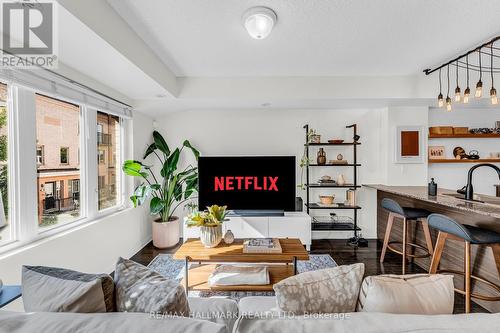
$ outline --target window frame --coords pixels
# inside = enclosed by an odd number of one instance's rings
[[[59,149],[59,159],[60,165],[65,165],[65,166],[70,164],[70,160],[69,156],[70,152],[69,151],[69,147],[61,146]],[[63,152],[64,149],[66,152],[66,162],[62,162]]]
[[[89,133],[96,133],[96,121],[97,109],[80,102],[14,82],[0,75],[0,82],[7,85],[7,93],[9,168],[9,211],[10,237],[9,241],[0,243],[0,256],[52,236],[70,231],[83,225],[95,222],[107,216],[112,215],[127,208],[125,197],[126,190],[130,190],[133,186],[132,182],[123,183],[125,176],[120,167],[118,172],[121,184],[120,189],[120,204],[98,211],[98,202],[97,177],[98,172],[97,155],[97,135]],[[80,217],[69,222],[55,225],[44,230],[38,226],[37,172],[36,113],[36,94],[38,94],[80,106],[80,119],[79,123],[80,147],[78,156],[80,171],[79,185],[80,207]],[[120,129],[120,163],[124,160],[125,151],[129,152],[130,148],[124,146],[126,136],[132,129],[131,120],[118,116]],[[114,114],[104,109],[99,109],[105,113]],[[69,163],[69,148],[68,150],[68,165]],[[26,154],[26,150],[33,152]]]

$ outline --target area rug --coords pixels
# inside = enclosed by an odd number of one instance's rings
[[[160,254],[153,259],[148,266],[151,269],[170,279],[174,279],[180,282],[184,276],[184,260],[175,260],[172,258],[172,254]],[[297,263],[297,269],[298,273],[317,270],[325,268],[336,267],[336,263],[330,255],[316,255],[312,254],[308,256],[310,259],[305,261],[299,260]],[[274,296],[274,292],[258,292],[236,291],[189,291],[189,296],[196,297],[209,297],[216,296],[227,297],[238,301],[242,298],[248,296]]]

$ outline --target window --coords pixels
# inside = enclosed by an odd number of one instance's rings
[[[44,163],[44,147],[42,146],[38,146],[37,149],[37,165],[43,165]]]
[[[60,164],[69,164],[69,148],[65,147],[61,147],[60,150]]]
[[[105,151],[103,150],[99,150],[98,155],[98,160],[99,164],[104,164],[105,162]]]
[[[99,210],[115,206],[121,203],[120,193],[119,188],[120,180],[117,174],[119,175],[116,170],[120,170],[119,161],[115,156],[120,156],[120,148],[121,129],[120,118],[103,112],[97,111],[97,132],[98,154],[98,206]]]
[[[0,82],[0,193],[0,244],[9,242],[13,237],[9,221],[9,191],[8,158],[8,123],[7,100],[7,85]]]
[[[80,112],[80,107],[70,103],[41,95],[36,95],[36,132],[38,147],[44,147],[41,151],[42,163],[38,165],[37,171],[38,181],[38,218],[39,228],[46,229],[76,220],[81,217],[79,197],[75,199],[75,192],[74,181],[80,179],[80,168],[76,156],[70,156],[71,152],[79,152],[80,142],[79,132]],[[58,146],[62,142],[67,145],[63,147]],[[78,190],[79,194],[79,185],[77,185]],[[37,148],[37,157],[39,153]]]

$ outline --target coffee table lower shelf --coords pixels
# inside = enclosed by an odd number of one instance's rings
[[[189,268],[188,277],[189,284],[188,286],[188,290],[197,291],[212,291],[216,290],[221,291],[273,291],[273,285],[284,279],[294,275],[294,264],[267,265],[270,277],[270,284],[264,285],[242,285],[220,286],[209,286],[208,281],[209,276],[214,270],[216,266],[215,264],[202,264],[200,265],[196,265]],[[185,285],[185,279],[183,279],[182,284]]]

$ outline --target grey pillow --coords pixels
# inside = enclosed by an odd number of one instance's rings
[[[280,310],[299,315],[310,313],[337,313],[354,312],[364,272],[364,264],[358,263],[351,265],[347,265],[302,273],[285,279],[274,285],[273,288],[275,290],[277,303]]]
[[[156,313],[184,316],[189,316],[189,307],[188,302],[184,288],[176,281],[170,280],[155,272],[133,261],[119,257],[115,270],[116,301],[117,311]]]
[[[113,280],[109,275],[103,274],[88,274],[66,269],[40,266],[22,266],[22,294],[25,311],[30,312],[71,312],[86,313],[109,312],[115,311],[114,288],[114,284]]]

